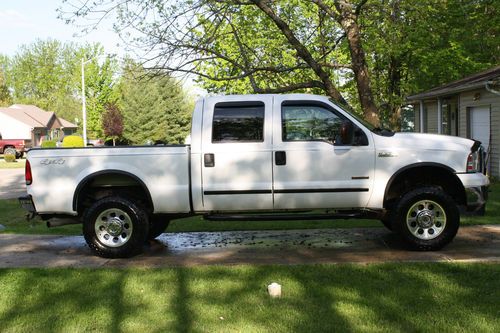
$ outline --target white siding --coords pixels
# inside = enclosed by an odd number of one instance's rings
[[[15,119],[0,112],[0,131],[3,139],[20,139],[31,140],[31,132],[32,130],[30,126],[23,123]]]
[[[420,132],[420,105],[418,102],[417,104],[413,104],[414,116],[414,132]]]
[[[427,115],[426,116],[427,120],[426,125],[426,133],[432,133],[437,134],[438,132],[438,118],[437,105],[437,101],[428,101],[430,102],[425,102],[425,107]]]
[[[460,97],[459,120],[460,136],[466,137],[468,133],[467,128],[468,128],[467,119],[467,109],[473,107],[490,106],[490,122],[491,126],[490,130],[491,136],[490,147],[491,145],[490,168],[491,175],[495,177],[500,177],[500,96],[491,93],[483,89],[460,93]]]

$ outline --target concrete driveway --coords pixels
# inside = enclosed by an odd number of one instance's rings
[[[441,251],[431,252],[407,251],[395,235],[383,228],[328,229],[314,230],[214,232],[206,233],[172,233],[164,234],[146,246],[143,254],[129,259],[105,259],[93,256],[81,236],[36,236],[0,234],[0,267],[159,267],[205,265],[221,264],[225,265],[246,264],[304,264],[329,263],[415,262],[449,261],[484,262],[489,261],[500,262],[500,226],[482,226],[462,227],[454,241]]]
[[[24,169],[0,169],[0,199],[13,199],[26,194],[26,187],[24,177]]]

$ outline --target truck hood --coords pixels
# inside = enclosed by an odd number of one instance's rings
[[[397,132],[394,136],[388,137],[373,135],[377,149],[391,148],[408,149],[428,150],[451,151],[469,151],[474,144],[474,140],[454,136],[433,134],[421,133],[417,133]]]

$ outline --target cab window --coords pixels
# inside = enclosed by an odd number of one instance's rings
[[[354,125],[351,121],[324,105],[317,103],[297,102],[285,102],[282,106],[282,139],[284,142],[303,141],[322,141],[337,145],[367,145],[368,143],[366,136],[361,129]],[[352,141],[342,144],[340,138],[342,126],[348,122],[352,129]]]
[[[251,142],[264,142],[264,114],[265,109],[263,103],[254,103],[250,104],[246,103],[219,103],[215,105],[213,120],[212,139],[212,143]]]

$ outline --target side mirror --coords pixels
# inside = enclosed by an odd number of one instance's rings
[[[340,134],[341,144],[343,145],[347,145],[352,144],[353,140],[354,128],[353,123],[347,120],[342,123],[340,130]]]

